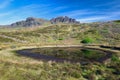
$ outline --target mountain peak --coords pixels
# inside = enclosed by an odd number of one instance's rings
[[[50,21],[46,20],[40,18],[28,17],[29,18],[25,18],[27,19],[23,21],[19,21],[10,25],[12,27],[17,27],[15,26],[22,27],[26,27],[37,26],[44,25],[42,24],[46,23]]]
[[[75,20],[77,19],[70,18],[67,16],[58,16],[60,17],[53,18],[49,21],[53,24],[60,23],[72,23],[79,24],[81,22],[77,21]]]
[[[60,17],[53,18],[50,20],[46,20],[41,18],[29,17],[24,20],[13,23],[9,25],[4,25],[7,27],[34,27],[48,24],[57,24],[61,23],[70,24],[78,24],[81,22],[77,21],[76,20],[76,19],[71,18],[67,16],[58,16]]]
[[[27,19],[26,17],[26,21],[33,21],[37,19],[37,18],[32,17],[28,17]]]

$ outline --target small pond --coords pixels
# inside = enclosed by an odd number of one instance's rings
[[[22,56],[29,57],[36,59],[50,61],[62,62],[66,61],[73,62],[78,62],[82,63],[85,62],[83,63],[94,62],[103,62],[109,59],[112,55],[110,52],[103,51],[92,49],[83,48],[73,47],[56,47],[52,48],[40,48],[26,49],[17,51],[17,55],[18,54]]]

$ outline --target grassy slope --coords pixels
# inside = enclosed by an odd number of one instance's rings
[[[0,80],[12,80],[16,79],[21,80],[84,80],[88,79],[99,80],[103,80],[107,79],[112,80],[118,80],[120,78],[119,74],[117,74],[115,73],[120,71],[119,67],[120,67],[118,58],[116,61],[116,57],[113,57],[113,59],[111,63],[105,64],[93,63],[86,65],[81,65],[77,63],[76,64],[72,64],[67,62],[63,63],[57,63],[49,61],[47,62],[41,61],[26,57],[24,57],[17,55],[12,51],[15,50],[20,50],[25,48],[17,48],[15,49],[8,49],[0,51]]]
[[[115,56],[114,55],[111,63],[106,64],[92,63],[84,66],[79,64],[62,63],[58,63],[52,62],[51,61],[47,62],[40,61],[33,59],[16,55],[12,50],[15,50],[15,47],[18,46],[22,46],[26,45],[28,46],[32,45],[34,46],[39,45],[37,46],[48,44],[82,44],[80,43],[84,38],[89,37],[91,38],[95,41],[91,44],[105,44],[109,43],[109,45],[120,45],[119,40],[120,42],[120,35],[119,33],[120,25],[119,23],[109,24],[104,24],[100,25],[99,23],[95,23],[91,24],[71,25],[54,25],[47,27],[42,28],[38,28],[12,29],[4,29],[0,29],[0,35],[3,35],[11,37],[18,39],[22,41],[28,41],[24,43],[13,40],[11,39],[13,38],[7,38],[7,39],[3,37],[0,38],[0,46],[3,50],[0,51],[0,80],[12,80],[16,79],[23,80],[84,80],[88,79],[99,80],[105,80],[106,78],[110,80],[118,80],[120,77],[116,72],[120,72],[120,65],[118,57]],[[5,48],[8,47],[12,48],[14,49],[10,50]]]
[[[11,28],[8,30],[7,28],[3,29],[0,29],[1,30],[0,35],[1,35],[0,44],[11,43],[11,45],[14,44],[32,45],[36,45],[59,44],[81,44],[81,41],[85,39],[85,38],[89,38],[92,39],[92,44],[98,44],[111,45],[115,45],[119,46],[120,44],[120,24],[118,23],[93,23],[91,24],[83,24],[77,25],[73,24],[69,25],[63,24],[65,25],[52,25],[47,27],[37,28]],[[11,38],[3,37],[2,36],[3,36],[7,36]],[[15,39],[12,39],[13,38]]]

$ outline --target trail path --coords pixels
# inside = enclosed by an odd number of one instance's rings
[[[28,42],[23,40],[22,40],[12,37],[4,35],[1,35],[0,33],[0,37],[7,38],[17,42],[24,43]]]

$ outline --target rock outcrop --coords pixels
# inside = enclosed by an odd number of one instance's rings
[[[38,18],[28,17],[25,21],[21,21],[14,23],[9,26],[13,27],[17,27],[15,26],[22,27],[26,27],[39,26],[49,22],[50,21]]]
[[[49,21],[53,24],[62,23],[72,23],[79,24],[81,22],[77,21],[75,20],[77,19],[70,18],[66,16],[65,17],[63,16],[55,18],[54,18]]]
[[[77,21],[75,20],[77,19],[70,18],[66,16],[64,18],[63,16],[61,17],[54,18],[50,20],[47,20],[39,18],[30,17],[26,18],[26,20],[16,22],[9,25],[0,25],[0,27],[33,27],[42,26],[48,24],[46,25],[55,24],[63,23],[68,24],[78,24],[81,22]]]

